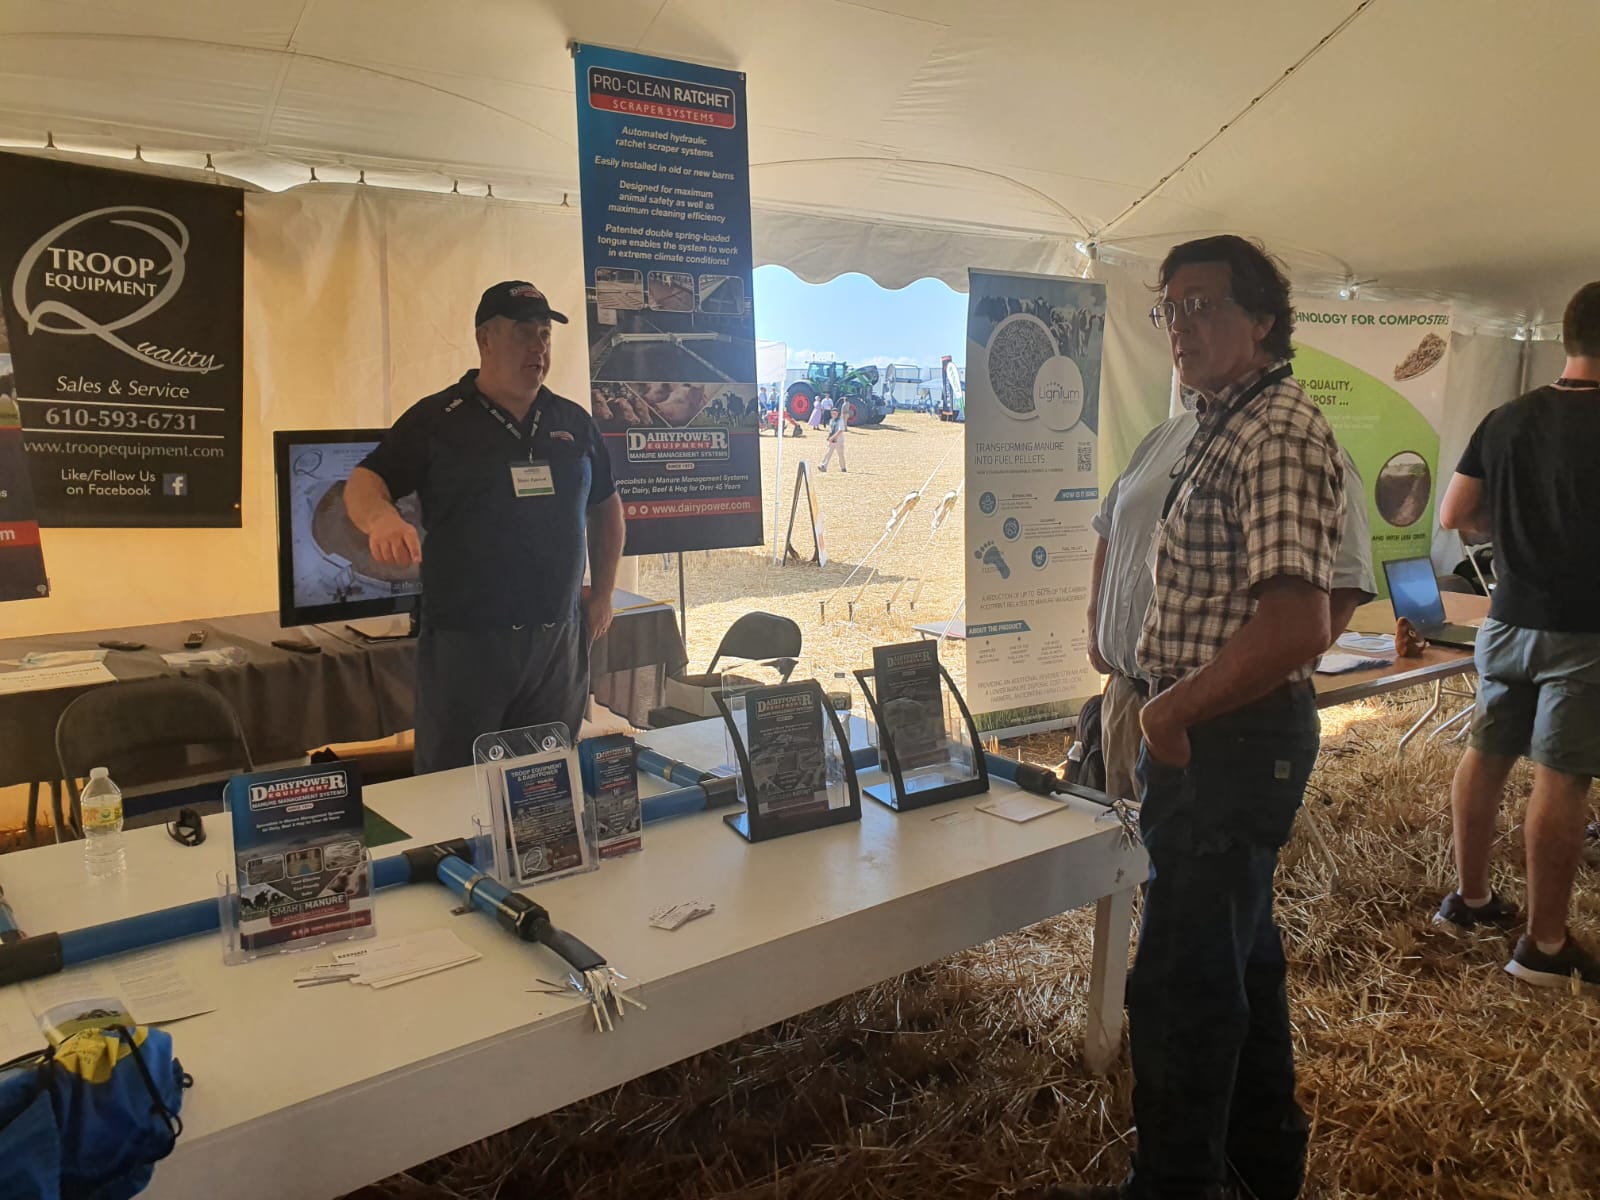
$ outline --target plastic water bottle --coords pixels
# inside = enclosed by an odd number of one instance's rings
[[[122,794],[105,767],[94,767],[91,772],[90,780],[81,795],[80,802],[85,839],[84,850],[86,872],[92,878],[108,878],[123,874],[126,864],[123,837],[123,811]]]
[[[827,699],[831,707],[836,711],[847,714],[852,710],[852,696],[847,675],[842,670],[834,673],[832,686],[826,692]]]

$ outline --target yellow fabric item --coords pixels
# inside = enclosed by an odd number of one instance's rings
[[[77,1075],[90,1084],[99,1085],[109,1082],[115,1065],[143,1045],[147,1036],[147,1028],[133,1025],[130,1030],[132,1037],[132,1045],[115,1032],[97,1028],[79,1032],[70,1037],[57,1049],[54,1061],[58,1067]]]

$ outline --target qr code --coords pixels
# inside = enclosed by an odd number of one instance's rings
[[[1079,442],[1077,446],[1077,471],[1086,473],[1092,470],[1092,444],[1088,442]]]

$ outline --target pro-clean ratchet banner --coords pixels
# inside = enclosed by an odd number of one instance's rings
[[[46,526],[240,526],[242,394],[243,216],[241,190],[16,155],[0,155],[0,287],[38,518]]]
[[[966,604],[967,698],[980,732],[997,734],[1058,727],[1101,688],[1086,658],[1085,619],[1096,536],[1090,522],[1099,505],[1098,466],[1099,390],[1106,307],[1105,285],[1076,279],[971,270],[966,383]]]
[[[581,198],[593,416],[603,432],[627,519],[628,555],[763,544],[748,162],[748,126],[744,79],[740,73],[592,46],[575,48]]]

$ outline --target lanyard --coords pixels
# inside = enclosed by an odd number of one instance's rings
[[[521,442],[524,436],[518,425],[509,418],[506,413],[481,393],[476,394],[479,403],[512,437]],[[533,443],[537,437],[544,413],[544,406],[536,399],[532,407],[532,419],[527,436],[529,461],[533,462]]]
[[[1233,400],[1211,428],[1197,453],[1185,459],[1180,473],[1176,473],[1163,505],[1161,519],[1164,524],[1183,487],[1203,459],[1213,440],[1234,414],[1270,387],[1292,376],[1292,366],[1286,363],[1269,371]]]

